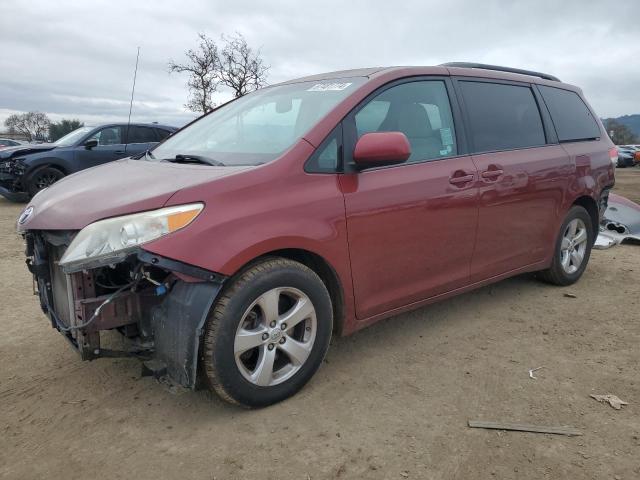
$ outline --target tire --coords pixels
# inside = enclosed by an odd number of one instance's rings
[[[559,232],[554,249],[553,259],[549,269],[539,272],[540,278],[549,283],[561,286],[571,285],[579,280],[587,266],[593,244],[595,240],[592,220],[586,209],[575,204],[568,212]],[[577,228],[573,241],[570,241],[571,229],[575,224]],[[585,238],[580,244],[577,240],[582,240],[582,236],[577,232],[584,230]],[[578,265],[576,261],[578,256],[582,257]],[[573,257],[572,251],[577,254]]]
[[[251,265],[235,276],[212,308],[206,323],[202,355],[204,375],[209,388],[226,401],[248,408],[264,407],[281,401],[297,393],[310,379],[321,365],[327,351],[332,333],[333,313],[331,300],[326,287],[318,275],[306,266],[294,261],[277,257],[271,257]],[[281,326],[288,319],[297,324]],[[274,361],[271,374],[268,367],[270,359]]]
[[[51,185],[65,176],[63,172],[53,167],[45,167],[37,170],[30,175],[26,185],[27,191],[30,197],[34,196],[41,190]]]

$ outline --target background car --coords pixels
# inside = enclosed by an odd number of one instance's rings
[[[617,146],[618,154],[618,158],[616,166],[619,168],[632,167],[637,164],[640,160],[640,151],[636,150],[633,146]]]
[[[147,150],[176,131],[176,127],[154,124],[129,124],[123,123],[81,127],[53,143],[34,145],[23,145],[6,148],[0,151],[0,194],[11,201],[25,201],[40,191],[67,175],[88,168],[126,157],[134,156]]]
[[[4,148],[8,147],[17,146],[23,145],[25,143],[16,140],[4,138],[0,138],[0,148]]]

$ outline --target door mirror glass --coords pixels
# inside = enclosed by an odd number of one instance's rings
[[[407,138],[403,132],[391,131],[393,132],[379,132],[367,133],[361,136],[357,142],[354,151],[353,158],[357,166],[363,168],[396,164],[405,162],[411,155],[411,147]]]
[[[89,150],[93,148],[98,146],[98,141],[96,138],[92,138],[86,141],[85,141],[83,145],[84,145],[85,149]]]

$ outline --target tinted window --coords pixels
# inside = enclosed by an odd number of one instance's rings
[[[564,142],[599,138],[601,135],[600,128],[588,108],[578,94],[574,92],[546,86],[539,86],[540,91],[549,110],[557,133],[559,141]]]
[[[154,132],[154,128],[139,126],[132,125],[129,127],[128,140],[127,144],[142,143],[146,143],[157,142],[157,138]]]
[[[366,133],[386,131],[400,131],[406,135],[411,146],[411,155],[407,162],[415,162],[451,156],[457,153],[454,125],[448,95],[443,81],[420,81],[401,84],[383,91],[366,104],[355,116],[356,128],[359,137]]]
[[[461,81],[460,85],[469,119],[472,143],[476,152],[497,151],[545,145],[545,136],[542,122],[537,104],[532,90],[528,87],[480,82]]]
[[[98,145],[104,146],[122,144],[122,136],[121,127],[107,127],[100,130],[90,138],[93,139],[98,139]]]
[[[155,130],[159,141],[163,140],[171,134],[173,132],[171,132],[167,130],[156,128]]]

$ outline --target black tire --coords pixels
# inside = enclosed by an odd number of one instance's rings
[[[297,393],[310,379],[321,365],[327,351],[332,334],[333,314],[331,299],[325,285],[316,273],[304,265],[291,260],[277,257],[270,257],[251,265],[235,276],[229,283],[212,309],[207,320],[202,353],[204,375],[209,388],[226,401],[248,408],[264,407],[281,401]],[[258,298],[275,288],[283,287],[297,289],[305,294],[311,302],[316,314],[315,338],[308,357],[291,377],[279,384],[268,386],[259,386],[245,378],[236,362],[234,351],[234,343],[239,326],[245,314]]]
[[[560,229],[555,245],[553,259],[550,268],[546,270],[538,272],[540,278],[545,281],[552,284],[562,286],[570,285],[578,281],[586,268],[595,239],[593,226],[591,218],[586,209],[582,206],[574,205],[568,212],[566,217]],[[563,267],[561,263],[561,250],[563,237],[567,229],[570,222],[575,219],[580,219],[586,227],[587,239],[584,256],[578,269],[572,273],[568,273]]]
[[[30,175],[26,183],[27,191],[30,197],[34,196],[41,190],[51,185],[65,176],[63,172],[53,167],[44,167],[37,170]]]

